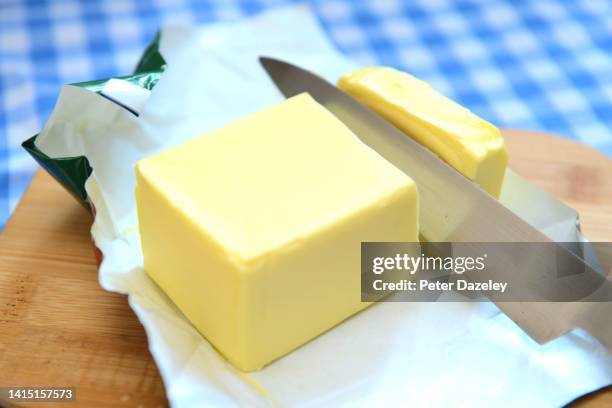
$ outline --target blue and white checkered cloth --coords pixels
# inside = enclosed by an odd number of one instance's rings
[[[608,0],[522,0],[312,0],[311,5],[330,37],[344,53],[360,63],[388,65],[405,70],[431,83],[439,90],[499,126],[538,129],[560,134],[580,141],[612,155],[612,2]],[[35,167],[34,163],[20,147],[22,141],[40,130],[49,115],[62,84],[128,74],[159,26],[171,23],[203,23],[253,14],[268,8],[294,2],[290,0],[197,1],[193,0],[48,0],[2,0],[0,6],[0,229],[25,190]]]

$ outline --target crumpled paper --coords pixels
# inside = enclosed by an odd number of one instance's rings
[[[140,113],[138,117],[110,100],[81,88],[65,85],[50,119],[36,141],[37,147],[51,157],[87,156],[94,171],[85,186],[96,213],[91,235],[104,255],[99,274],[100,283],[106,290],[128,294],[130,305],[147,331],[150,348],[165,383],[169,401],[175,407],[234,406],[310,406],[407,404],[418,406],[560,406],[581,395],[612,382],[612,355],[585,332],[575,331],[544,346],[537,345],[491,303],[379,303],[258,372],[246,374],[235,369],[221,357],[144,272],[135,209],[133,167],[136,161],[283,100],[257,61],[260,54],[283,59],[315,71],[331,81],[356,67],[331,47],[311,13],[303,6],[274,10],[246,20],[214,24],[201,28],[169,27],[162,30],[160,51],[169,66],[151,93],[131,89],[129,84],[114,83],[102,91]],[[579,239],[574,212],[535,190],[511,173],[501,200],[558,240]]]

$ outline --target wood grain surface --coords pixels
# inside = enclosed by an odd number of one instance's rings
[[[63,404],[68,407],[154,407],[167,405],[163,384],[148,349],[144,330],[130,309],[124,296],[106,292],[98,286],[96,261],[88,232],[93,219],[56,182],[39,170],[25,196],[0,237],[0,386],[76,386],[77,401]],[[513,169],[578,210],[581,215],[583,230],[594,240],[612,240],[612,160],[590,149],[567,140],[531,132],[505,131]],[[609,388],[577,402],[580,407],[612,407],[612,392]]]

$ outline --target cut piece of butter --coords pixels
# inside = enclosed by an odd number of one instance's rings
[[[408,135],[428,148],[465,176],[479,185],[494,197],[499,197],[508,160],[508,156],[502,136],[496,127],[438,92],[427,83],[408,74],[388,67],[369,67],[344,76],[338,82],[339,87],[384,117]]]
[[[365,241],[418,241],[418,207],[416,186],[412,180],[363,143],[342,123],[307,94],[301,94],[261,112],[139,162],[136,167],[137,181],[136,193],[140,232],[146,272],[166,293],[200,332],[233,364],[244,371],[256,370],[307,342],[368,305],[360,301],[360,242]]]

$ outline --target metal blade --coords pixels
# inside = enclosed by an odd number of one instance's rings
[[[507,270],[524,270],[537,271],[537,278],[524,283],[524,290],[549,293],[553,284],[556,290],[568,292],[559,294],[560,298],[571,298],[572,285],[590,285],[599,281],[598,295],[612,300],[612,284],[604,279],[603,285],[601,275],[573,253],[552,241],[540,231],[534,228],[425,148],[410,138],[383,118],[317,75],[288,63],[271,58],[261,57],[260,62],[281,92],[287,97],[306,92],[336,116],[365,143],[413,179],[418,187],[420,199],[420,227],[422,236],[429,242],[548,242],[556,246],[555,251],[563,254],[563,261],[568,270],[584,270],[579,280],[574,280],[571,285],[559,284],[559,273],[538,253],[525,253],[517,259],[509,254],[495,270],[486,269],[491,279],[507,278]],[[605,316],[612,316],[612,303],[558,302],[496,302],[502,311],[539,343],[545,343],[576,327],[580,327],[599,337],[600,341],[612,349],[612,334],[609,329],[599,330],[600,326],[609,326]],[[590,313],[591,305],[596,306],[596,313]],[[536,289],[529,285],[540,285]],[[474,250],[478,252],[477,243]]]

